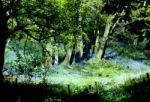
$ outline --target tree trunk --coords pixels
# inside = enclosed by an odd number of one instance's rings
[[[1,35],[0,37],[0,83],[2,83],[4,78],[3,75],[3,71],[2,73],[3,70],[4,62],[5,48],[6,43],[6,39],[2,39]]]
[[[100,40],[100,28],[99,30],[100,22],[100,13],[98,8],[100,7],[97,7],[96,12],[96,19],[95,23],[96,27],[94,33],[95,31],[95,38],[94,51],[95,56],[96,60],[98,59],[99,61],[99,55],[100,51],[99,53],[100,49],[100,43],[101,45]]]
[[[99,34],[96,38],[94,48],[94,54],[96,55],[97,52],[100,45],[99,46],[100,42],[100,38]]]
[[[2,1],[0,1],[0,85],[2,83],[4,78],[3,74],[2,70],[3,71],[4,62],[5,48],[8,37],[7,28],[7,24],[6,15],[5,11],[2,6]]]
[[[72,46],[70,45],[68,45],[66,49],[66,54],[63,62],[61,63],[65,65],[67,64],[70,64],[71,55],[73,50]]]
[[[111,23],[108,22],[106,25],[103,37],[102,38],[101,40],[100,38],[100,43],[96,52],[96,60],[101,60],[103,57],[105,51],[106,45],[108,39],[109,33],[111,27]]]
[[[47,39],[49,40],[47,44],[46,43],[46,47],[45,49],[43,45],[42,48],[43,46],[43,53],[44,61],[44,65],[46,68],[50,68],[51,65],[52,67],[52,63],[53,59],[52,56],[53,52],[52,54],[51,44],[51,40],[53,39],[49,38],[51,39]]]
[[[54,65],[56,65],[59,63],[58,59],[59,59],[58,55],[59,57],[58,50],[56,50],[54,54]]]
[[[80,40],[78,44],[79,48],[79,58],[82,58],[83,54],[83,40],[81,35]]]
[[[73,46],[72,52],[70,60],[70,64],[74,64],[75,62],[76,50],[76,42]]]
[[[110,33],[112,33],[112,32],[114,29],[116,25],[119,21],[119,19],[117,19],[117,21],[113,24],[112,25],[113,21],[114,17],[115,19],[116,14],[112,15],[109,15],[107,19],[107,21],[104,32],[103,36],[100,40],[99,38],[99,44],[97,45],[99,45],[96,52],[96,60],[98,61],[102,59],[104,55],[105,51],[108,38]]]

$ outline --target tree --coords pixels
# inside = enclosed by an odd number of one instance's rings
[[[119,21],[119,19],[122,14],[122,12],[116,12],[118,11],[108,13],[107,8],[106,9],[107,2],[102,0],[97,0],[91,1],[89,0],[90,3],[87,5],[90,9],[91,14],[89,15],[91,20],[90,22],[89,20],[89,23],[94,22],[91,26],[94,28],[89,28],[87,32],[88,32],[87,35],[90,41],[90,43],[86,44],[85,45],[85,49],[84,51],[88,53],[91,57],[91,53],[92,55],[93,53],[96,60],[97,61],[102,59],[105,52],[107,42],[110,35],[115,28],[117,24]],[[86,57],[86,53],[84,53]]]
[[[59,27],[59,22],[58,8],[54,4],[58,2],[48,1],[44,1],[46,2],[39,0],[41,1],[31,0],[32,1],[26,0],[0,0],[0,83],[2,83],[4,78],[2,72],[3,70],[5,50],[6,44],[8,39],[13,36],[20,36],[21,39],[25,37],[25,36],[29,36],[30,38],[40,42],[50,37],[56,36],[57,34],[50,33],[53,32],[51,31],[58,29],[56,30],[63,29]]]
[[[81,36],[83,35],[83,32],[80,26],[81,25],[80,23],[81,21],[79,19],[83,18],[79,15],[81,14],[80,11],[82,7],[81,8],[81,3],[83,3],[79,0],[72,0],[70,1],[66,1],[66,3],[64,5],[64,11],[66,12],[64,12],[66,19],[64,24],[67,26],[68,30],[65,30],[67,31],[63,33],[65,34],[61,34],[65,37],[63,39],[65,47],[66,54],[63,62],[61,63],[66,64],[71,64],[75,62],[75,58],[76,54],[80,51],[79,50],[78,46],[81,40]]]
[[[119,1],[108,0],[108,2],[106,6],[104,7],[108,14],[111,14],[116,12],[120,13],[123,9],[124,13],[125,14],[121,17],[119,22],[113,33],[113,36],[116,36],[118,43],[121,43],[120,39],[124,43],[122,46],[123,47],[121,51],[123,52],[127,52],[132,54],[132,52],[138,51],[144,51],[144,48],[148,49],[148,45],[147,47],[149,41],[149,37],[147,36],[149,32],[149,26],[148,28],[149,22],[149,1],[147,0],[134,0],[126,2],[121,0]],[[122,51],[125,50],[128,49],[128,51]],[[120,48],[117,49],[121,49],[121,47]],[[136,55],[135,57],[137,57]]]

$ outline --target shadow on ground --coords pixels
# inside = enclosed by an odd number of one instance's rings
[[[57,85],[48,85],[45,83],[36,84],[18,83],[14,83],[6,82],[2,85],[0,87],[0,102],[150,102],[150,81],[148,76],[148,80],[146,79],[137,79],[133,81],[128,82],[119,89],[109,90],[109,92],[106,92],[106,90],[101,89],[100,88],[98,92],[91,90],[93,91],[89,91],[89,90],[85,88],[85,90],[75,93],[76,94],[68,92],[67,86],[65,89],[63,86]]]
[[[17,84],[15,83],[5,82],[4,84],[0,86],[0,102],[99,102],[100,100],[100,95],[95,93],[83,92],[81,92],[77,94],[71,95],[67,93],[66,89],[58,85],[51,85],[43,84],[38,84],[34,85],[34,84],[21,83]]]
[[[145,80],[141,81],[137,81],[136,83],[136,81],[132,83],[130,87],[126,87],[126,91],[130,94],[129,102],[150,102],[150,82],[148,79],[147,81]]]

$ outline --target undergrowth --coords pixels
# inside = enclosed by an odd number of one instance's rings
[[[54,69],[55,73],[48,76],[54,78],[54,81],[58,81],[61,80],[61,83],[54,84],[52,81],[47,80],[37,84],[32,83],[28,83],[18,82],[19,83],[5,81],[4,85],[0,87],[0,102],[150,102],[145,100],[149,100],[150,94],[150,83],[149,74],[138,74],[139,72],[134,71],[127,67],[114,63],[107,61],[103,61],[99,63],[91,62],[86,62],[86,64],[82,66],[81,65],[63,66],[59,68]],[[78,74],[81,76],[73,76],[73,74]],[[66,84],[62,84],[68,81],[71,83]],[[138,77],[133,77],[136,73]],[[1,100],[5,100],[6,101],[1,101]],[[75,85],[75,81],[77,81],[76,83]]]

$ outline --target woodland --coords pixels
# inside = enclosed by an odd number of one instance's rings
[[[149,75],[150,69],[150,0],[0,0],[0,100],[6,100],[1,102],[143,102],[149,102],[150,90],[150,79]]]

